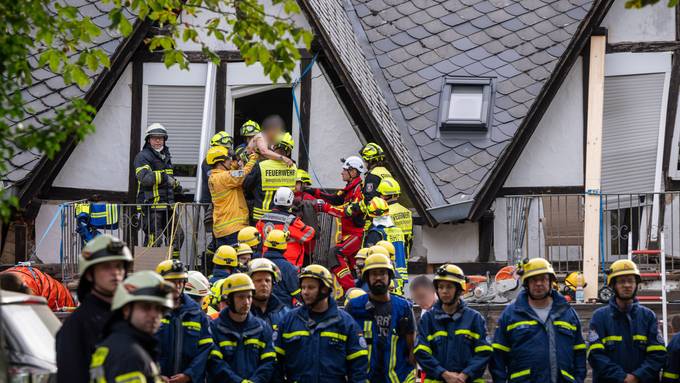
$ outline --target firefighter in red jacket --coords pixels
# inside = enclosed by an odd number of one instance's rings
[[[342,169],[342,178],[346,183],[345,188],[336,194],[324,193],[317,189],[313,189],[315,197],[320,198],[318,204],[319,210],[341,219],[341,237],[336,246],[336,256],[337,262],[335,267],[329,267],[336,276],[340,284],[345,291],[354,286],[355,282],[351,271],[355,268],[354,256],[361,247],[365,224],[364,215],[359,209],[352,209],[352,205],[356,206],[362,199],[362,181],[361,176],[365,171],[364,162],[358,156],[351,156],[345,160]]]
[[[265,213],[257,223],[256,227],[263,238],[266,238],[268,233],[273,229],[277,229],[289,233],[289,241],[284,255],[287,260],[297,267],[300,267],[304,258],[305,246],[314,238],[315,232],[314,228],[303,223],[303,221],[294,214],[290,212],[294,199],[294,193],[290,188],[282,187],[276,190],[273,200],[273,208],[271,212]],[[262,253],[266,252],[265,248]]]

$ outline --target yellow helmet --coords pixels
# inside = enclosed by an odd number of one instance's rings
[[[436,272],[433,281],[436,287],[437,281],[447,281],[452,282],[459,285],[461,290],[465,292],[466,286],[466,282],[467,280],[462,269],[454,264],[446,264],[439,267]]]
[[[368,206],[368,215],[371,217],[378,217],[386,215],[389,215],[389,206],[387,202],[383,198],[379,197],[373,197],[370,202]]]
[[[209,280],[200,272],[195,270],[188,271],[188,280],[185,287],[185,293],[192,296],[196,296],[203,297],[211,295],[210,286]]]
[[[384,240],[382,240],[378,242],[377,241],[376,246],[380,246],[385,248],[387,250],[391,260],[393,261],[395,260],[396,250],[394,246],[391,242]]]
[[[399,183],[395,179],[391,177],[384,177],[381,181],[376,191],[382,196],[397,197],[400,195],[401,191]]]
[[[635,275],[638,283],[640,283],[641,279],[640,271],[635,263],[629,260],[625,259],[621,259],[614,262],[607,271],[607,285],[610,286],[612,285],[612,281],[617,277],[627,275]]]
[[[355,254],[354,258],[355,260],[360,259],[364,259],[364,260],[368,257],[369,253],[369,248],[364,247],[364,248],[359,249],[357,253]]]
[[[224,131],[220,131],[213,136],[210,141],[210,146],[213,147],[218,146],[231,147],[233,144],[233,140],[230,134]]]
[[[176,259],[170,260],[165,260],[159,263],[156,268],[156,272],[160,275],[166,280],[173,280],[188,279],[188,272],[186,267],[181,261]]]
[[[221,299],[221,296],[222,286],[226,280],[226,277],[215,282],[211,287],[212,296],[211,299],[211,304],[216,305],[218,304]]]
[[[277,282],[281,280],[280,271],[277,265],[270,260],[266,258],[257,258],[252,260],[248,264],[248,275],[252,277],[253,274],[257,272],[267,272],[271,273],[274,281]]]
[[[167,282],[159,275],[152,271],[146,270],[134,273],[128,277],[121,283],[117,287],[112,301],[111,310],[116,310],[122,308],[128,303],[142,301],[155,303],[169,309],[173,309],[174,303],[172,293],[174,286]]]
[[[367,162],[375,162],[384,160],[384,152],[382,147],[375,143],[371,142],[365,145],[359,152],[360,156]]]
[[[319,280],[322,284],[330,289],[333,289],[333,278],[329,270],[324,267],[320,265],[315,264],[311,264],[303,268],[298,275],[298,278],[301,282],[303,278],[313,278]]]
[[[388,255],[378,253],[378,254],[370,254],[366,260],[365,265],[362,271],[362,277],[365,281],[367,278],[367,274],[370,270],[383,269],[389,270],[388,271],[392,280],[395,274],[393,265],[390,260]]]
[[[221,291],[220,295],[222,300],[228,299],[229,295],[235,293],[245,291],[254,291],[255,287],[251,279],[247,274],[241,273],[236,273],[231,275],[225,279],[221,286]]]
[[[247,120],[241,127],[241,135],[245,137],[250,137],[254,136],[261,131],[261,129],[260,125],[256,122],[252,120]]]
[[[302,169],[297,169],[296,178],[296,182],[301,182],[304,184],[311,186],[312,184],[311,178],[308,172]]]
[[[237,252],[237,256],[239,256],[245,254],[253,254],[253,250],[252,249],[248,244],[244,243],[239,243],[236,250]]]
[[[556,275],[552,266],[548,260],[541,258],[531,258],[533,259],[526,260],[519,265],[518,272],[521,278],[521,283],[525,283],[528,278],[539,275],[548,274],[556,281]]]
[[[213,165],[219,162],[227,161],[230,157],[230,151],[227,147],[223,146],[212,146],[208,151],[206,155],[206,163],[209,165]]]
[[[387,256],[388,258],[390,257],[389,250],[382,246],[375,245],[368,248],[366,256],[369,257],[374,254],[381,254]]]
[[[237,239],[239,243],[245,243],[251,247],[255,247],[259,245],[261,241],[261,235],[255,227],[249,226],[244,228],[239,231]]]
[[[347,301],[367,294],[363,289],[355,287],[354,287],[347,290],[345,297]]]
[[[565,285],[574,291],[577,287],[578,283],[578,278],[580,277],[583,284],[582,287],[585,287],[587,284],[581,272],[576,271],[571,273],[565,278]]]
[[[216,252],[213,256],[212,261],[214,265],[224,266],[231,267],[238,267],[238,262],[236,250],[231,246],[227,245],[223,245],[218,248]]]
[[[290,133],[286,132],[278,136],[274,144],[274,148],[281,148],[288,152],[292,152],[292,151],[294,147],[294,141],[292,136]]]
[[[280,250],[286,250],[287,248],[288,233],[277,229],[273,229],[268,233],[264,243],[264,247]]]

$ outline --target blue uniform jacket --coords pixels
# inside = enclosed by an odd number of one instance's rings
[[[268,249],[264,256],[266,258],[270,260],[277,265],[281,273],[281,281],[275,283],[273,290],[273,294],[284,304],[289,307],[293,307],[292,299],[297,297],[300,292],[298,280],[297,276],[298,272],[297,268],[285,258],[282,252],[275,249]]]
[[[283,375],[287,377],[287,382],[322,383],[336,383],[345,382],[368,383],[368,352],[366,348],[366,342],[361,335],[361,330],[349,314],[338,308],[334,300],[330,298],[329,309],[315,320],[311,320],[307,306],[298,307],[287,314],[279,326],[276,337],[276,349]]]
[[[292,309],[282,303],[275,295],[271,295],[267,303],[266,311],[264,312],[254,305],[251,306],[251,313],[256,317],[263,320],[275,331],[285,315],[292,310]]]
[[[656,315],[649,309],[641,305],[636,301],[624,312],[619,309],[613,297],[607,306],[597,309],[593,314],[590,324],[588,359],[593,370],[593,383],[616,382],[621,382],[628,373],[635,375],[644,383],[658,382],[660,369],[664,366],[666,355],[666,349],[659,335]]]
[[[379,331],[373,316],[374,306],[368,294],[354,298],[349,301],[345,308],[363,330],[364,336],[368,344],[368,350],[370,363],[369,378],[372,382],[388,382],[392,383],[405,382],[413,382],[415,378],[415,367],[409,360],[409,348],[407,344],[407,334],[400,329],[400,323],[407,318],[413,316],[412,306],[410,302],[399,296],[391,294],[392,311],[390,325],[390,333],[383,351],[383,355],[378,355],[379,339]],[[374,377],[375,372],[381,370],[386,372],[387,376]],[[383,368],[376,368],[382,360]]]
[[[212,274],[209,279],[209,283],[212,285],[216,283],[218,281],[222,279],[224,279],[231,275],[231,273],[229,270],[223,269],[214,268]]]
[[[585,358],[586,348],[582,335],[580,322],[576,312],[560,293],[554,290],[551,292],[553,303],[547,320],[544,324],[530,307],[526,290],[522,290],[514,303],[507,306],[500,317],[493,341],[494,353],[489,367],[494,382],[553,382],[583,382],[586,375],[586,362]]]
[[[437,302],[430,310],[424,313],[419,322],[417,344],[414,350],[417,361],[426,374],[428,382],[442,382],[441,376],[445,371],[456,372],[462,372],[470,377],[469,381],[484,383],[482,377],[493,350],[486,338],[486,322],[480,313],[468,307],[464,300],[460,300],[459,308],[452,316],[443,311],[441,302]]]
[[[663,372],[662,377],[662,383],[676,383],[680,382],[680,333],[677,333],[671,340],[668,345],[667,350],[668,353],[666,365]]]
[[[181,298],[182,304],[179,308],[171,311],[161,320],[161,326],[156,336],[160,346],[159,363],[161,370],[161,375],[169,377],[179,373],[183,373],[191,377],[192,382],[203,382],[207,362],[213,341],[209,327],[209,319],[198,304],[193,301],[188,295],[183,294]]]
[[[399,273],[407,278],[407,263],[404,238],[403,233],[399,228],[395,226],[387,227],[380,225],[377,226],[372,224],[365,233],[364,247],[369,247],[374,245],[381,240],[385,240],[392,243],[395,248],[395,258],[394,262],[396,268]]]
[[[255,383],[268,383],[272,378],[275,368],[276,354],[274,350],[272,329],[263,321],[250,314],[242,324],[238,325],[228,316],[229,308],[221,312],[218,318],[212,322],[211,327],[215,342],[215,346],[210,355],[210,365],[209,372],[211,381],[240,383],[245,380]]]

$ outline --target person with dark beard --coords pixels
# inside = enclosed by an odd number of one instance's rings
[[[651,382],[658,382],[660,371],[666,360],[666,347],[658,331],[657,318],[653,311],[639,304],[636,296],[641,279],[640,273],[635,263],[626,259],[615,261],[607,272],[607,284],[616,293],[607,306],[599,308],[593,314],[590,324],[588,359],[593,370],[593,383],[622,382],[626,383]]]
[[[363,330],[367,343],[371,345],[369,379],[371,383],[380,383],[413,381],[415,377],[415,360],[413,353],[415,338],[415,321],[411,303],[402,297],[389,293],[390,282],[395,278],[395,270],[389,257],[383,254],[376,253],[368,256],[362,271],[362,279],[368,284],[369,294],[354,298],[347,303],[346,310],[355,320]]]
[[[515,301],[505,308],[499,319],[492,345],[494,352],[490,366],[490,371],[494,382],[523,381],[556,383],[561,382],[573,382],[582,383],[586,375],[586,347],[582,335],[580,321],[576,312],[561,294],[552,288],[556,275],[550,262],[541,258],[534,258],[520,263],[518,271],[524,288],[519,294]]]

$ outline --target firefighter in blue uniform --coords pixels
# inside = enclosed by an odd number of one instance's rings
[[[668,354],[666,364],[663,371],[662,376],[662,383],[680,383],[680,332],[678,332],[671,340],[668,345],[667,350]]]
[[[657,318],[653,311],[639,304],[636,296],[641,278],[636,264],[628,259],[614,261],[607,273],[607,284],[616,293],[607,306],[597,309],[593,314],[590,324],[588,358],[593,371],[593,383],[623,382],[627,383],[648,382],[658,382],[660,371],[666,360],[666,349],[658,331]]]
[[[264,245],[267,249],[263,256],[273,262],[279,268],[281,275],[281,280],[273,286],[273,294],[283,303],[289,307],[293,308],[293,298],[297,298],[300,291],[298,287],[297,279],[298,269],[285,258],[284,253],[287,248],[287,244],[288,236],[286,232],[276,229],[272,229],[267,235]]]
[[[280,281],[280,273],[277,266],[271,261],[265,258],[258,258],[251,261],[248,266],[248,273],[253,281],[255,287],[255,291],[253,295],[253,304],[251,308],[252,314],[266,322],[275,330],[283,318],[291,309],[280,301],[273,293],[273,286]]]
[[[280,325],[275,337],[275,344],[282,372],[289,382],[330,383],[368,383],[368,353],[365,340],[361,335],[361,330],[349,314],[339,308],[331,295],[333,287],[333,278],[330,272],[322,266],[313,264],[306,267],[300,272],[299,277],[302,298],[304,305],[295,309],[286,315]]]
[[[363,330],[368,346],[370,364],[369,379],[371,383],[388,383],[415,382],[415,360],[413,353],[415,338],[415,322],[411,303],[399,296],[389,293],[390,282],[395,278],[394,268],[388,256],[381,254],[371,254],[366,260],[362,273],[362,278],[367,282],[369,289],[369,294],[357,297],[349,301],[346,307],[347,312],[351,315]]]
[[[524,288],[513,303],[507,306],[499,318],[493,341],[494,353],[489,367],[494,382],[549,382],[553,383],[568,382],[583,382],[586,375],[586,347],[582,335],[580,322],[576,312],[561,294],[552,288],[556,278],[552,265],[546,260],[538,257],[521,263],[518,271]]]
[[[438,269],[434,278],[434,285],[438,298],[431,310],[424,313],[419,323],[417,343],[414,350],[417,361],[425,372],[428,382],[447,382],[451,381],[483,383],[482,377],[493,350],[486,338],[486,322],[480,313],[473,309],[469,308],[461,296],[466,287],[466,279],[461,268],[451,264],[445,264]]]
[[[217,250],[212,259],[213,267],[212,275],[208,278],[211,285],[220,280],[226,278],[233,273],[235,269],[237,269],[239,265],[237,252],[232,246],[226,245],[222,245]]]
[[[271,380],[275,367],[276,355],[272,341],[273,331],[269,325],[262,320],[254,316],[250,311],[255,286],[249,276],[243,273],[237,273],[228,277],[222,285],[221,296],[222,301],[226,301],[226,308],[221,311],[219,317],[210,324],[216,345],[211,353],[210,372],[211,381],[220,382],[234,382],[267,383]]]
[[[206,363],[213,345],[213,341],[209,327],[209,319],[198,304],[183,291],[188,278],[188,271],[180,260],[167,260],[160,263],[155,270],[166,280],[174,285],[173,297],[175,305],[173,310],[166,314],[161,321],[161,326],[156,336],[160,345],[159,363],[161,368],[161,375],[168,378],[172,383],[202,382],[205,378]]]

